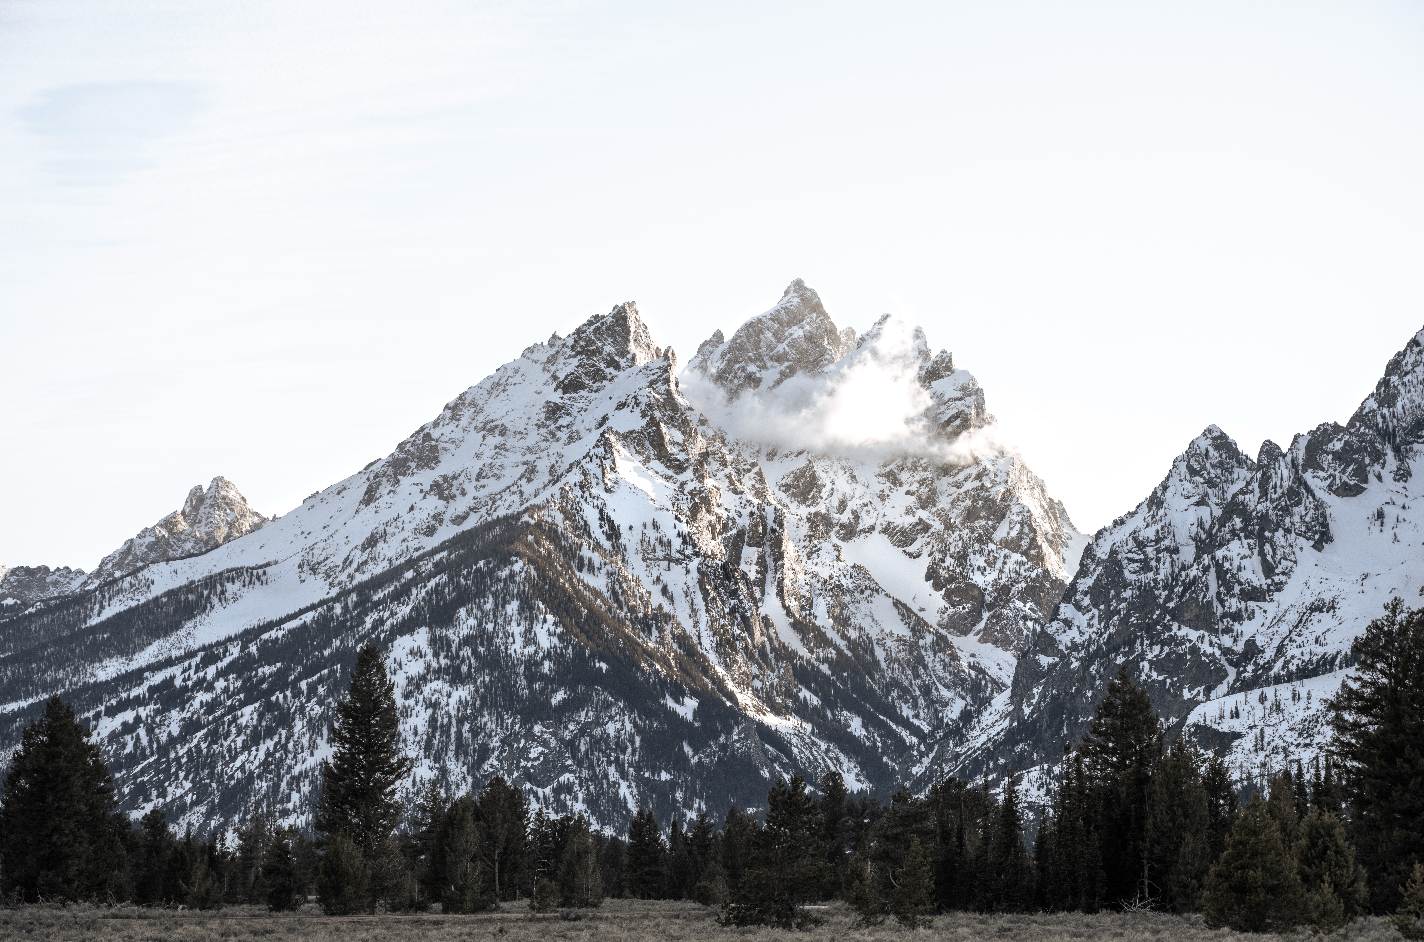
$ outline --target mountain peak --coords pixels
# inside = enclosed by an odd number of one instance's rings
[[[855,332],[838,328],[825,310],[817,293],[798,278],[792,281],[774,307],[744,323],[729,340],[716,342],[720,331],[701,346],[689,367],[705,374],[735,399],[746,390],[773,390],[796,374],[818,374],[856,348]]]
[[[233,483],[224,477],[216,475],[206,489],[200,484],[191,488],[180,509],[140,532],[104,559],[85,581],[85,585],[92,585],[136,571],[150,564],[202,554],[267,525],[271,520],[253,510]]]

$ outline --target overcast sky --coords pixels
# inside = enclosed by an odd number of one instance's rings
[[[990,409],[1079,527],[1091,531],[1138,503],[1202,427],[1216,422],[1249,451],[1326,421],[1345,421],[1424,318],[1424,12],[1419,2],[777,4],[313,2],[93,2],[5,0],[0,18],[0,562],[91,567],[124,539],[179,506],[188,488],[224,474],[264,513],[281,512],[388,451],[447,401],[534,342],[630,299],[684,362],[703,338],[770,307],[795,276],[816,288],[837,323],[863,330],[886,311],[918,323],[984,384]]]

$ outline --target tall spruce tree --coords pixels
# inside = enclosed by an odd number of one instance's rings
[[[1224,850],[1227,836],[1233,826],[1239,809],[1236,793],[1226,764],[1219,754],[1213,752],[1209,757],[1201,780],[1207,797],[1207,812],[1208,858],[1214,862]]]
[[[495,899],[506,900],[514,898],[527,865],[528,847],[528,804],[523,794],[509,785],[502,776],[496,776],[487,783],[478,796],[479,827],[481,839],[479,849],[490,871]]]
[[[363,856],[372,861],[400,822],[403,810],[397,794],[411,768],[411,761],[401,753],[399,720],[392,683],[380,651],[369,643],[358,652],[347,698],[338,704],[331,736],[333,757],[321,763],[322,781],[316,828],[328,834],[345,833]]]
[[[1228,838],[1225,851],[1208,873],[1203,901],[1203,911],[1206,923],[1211,928],[1229,927],[1240,931],[1259,932],[1273,931],[1287,932],[1304,920],[1306,903],[1293,857],[1282,840],[1278,824],[1257,795],[1238,817]]]
[[[1080,747],[1097,793],[1096,804],[1101,810],[1099,834],[1106,900],[1121,904],[1150,897],[1150,850],[1147,838],[1149,790],[1156,763],[1162,752],[1161,724],[1145,691],[1134,684],[1126,666],[1122,665],[1097,710]]]
[[[280,912],[299,908],[303,901],[297,875],[297,864],[293,842],[294,832],[292,828],[281,828],[274,833],[266,848],[262,866],[263,879],[266,886],[265,901],[271,911]]]
[[[1331,703],[1334,749],[1342,764],[1357,855],[1369,876],[1370,906],[1377,913],[1388,913],[1399,907],[1402,886],[1410,877],[1415,863],[1424,863],[1424,721],[1424,608],[1408,610],[1398,597],[1387,603],[1384,616],[1373,621],[1351,646],[1356,659],[1355,678],[1346,680]]]
[[[55,695],[47,703],[40,719],[25,726],[19,747],[12,755],[0,803],[0,889],[32,902],[42,897],[67,900],[104,899],[127,880],[127,860],[122,841],[130,825],[120,813],[112,778],[97,747],[68,704]]]
[[[1011,775],[1005,782],[988,850],[984,909],[995,912],[1020,912],[1028,909],[1034,900],[1033,873],[1025,846],[1022,815],[1018,795],[1016,776]]]
[[[656,899],[663,897],[665,881],[666,850],[656,817],[650,805],[646,805],[633,817],[628,834],[624,879],[630,896],[641,899]]]
[[[601,906],[604,896],[602,876],[598,865],[597,852],[586,818],[580,813],[574,820],[565,843],[559,870],[559,888],[562,905],[566,907],[585,908]]]
[[[1213,859],[1209,855],[1209,823],[1208,796],[1202,781],[1200,756],[1178,736],[1159,764],[1151,786],[1148,836],[1153,888],[1164,906],[1174,912],[1183,913],[1198,909],[1205,876]]]

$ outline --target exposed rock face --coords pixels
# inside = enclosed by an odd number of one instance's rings
[[[1325,743],[1322,699],[1334,694],[1349,663],[1349,644],[1395,595],[1414,600],[1424,593],[1424,520],[1415,506],[1421,495],[1412,470],[1424,433],[1424,336],[1423,330],[1389,363],[1384,377],[1345,427],[1328,423],[1294,439],[1288,450],[1266,441],[1254,462],[1214,425],[1193,441],[1147,500],[1095,536],[1057,613],[1036,635],[1016,669],[1012,686],[983,717],[965,752],[943,751],[939,762],[971,772],[1030,768],[1061,757],[1064,742],[1078,740],[1119,663],[1129,665],[1168,724],[1205,746],[1225,749],[1240,773],[1252,776],[1292,758],[1308,758]]]
[[[94,722],[134,807],[160,804],[199,827],[231,822],[261,801],[293,821],[306,816],[321,742],[353,648],[370,639],[390,650],[403,710],[403,734],[421,772],[460,789],[504,773],[546,807],[584,810],[595,822],[620,827],[643,800],[666,813],[763,801],[769,775],[839,769],[853,785],[882,788],[913,773],[927,742],[967,723],[1011,680],[1014,658],[1060,597],[1081,538],[1019,457],[975,437],[991,425],[978,384],[944,352],[932,356],[922,334],[882,321],[862,336],[837,328],[814,293],[798,281],[775,307],[726,339],[715,334],[681,376],[672,352],[656,346],[631,303],[589,320],[567,337],[535,345],[459,396],[382,460],[312,497],[285,517],[197,557],[160,561],[81,593],[45,620],[0,621],[0,634],[17,639],[0,663],[0,703],[26,702],[63,689]],[[682,382],[714,390],[732,408],[792,389],[812,401],[860,371],[876,370],[914,406],[888,446],[821,450],[740,439],[733,428],[688,399]],[[112,556],[121,573],[152,539]],[[250,763],[254,776],[218,774],[225,767]],[[16,711],[0,749],[19,731]]]
[[[135,572],[154,563],[200,555],[267,525],[270,520],[251,509],[238,489],[223,476],[213,478],[206,491],[200,484],[192,488],[181,508],[125,542],[119,549],[105,557],[85,581],[85,586],[91,587],[113,578]]]
[[[62,567],[51,570],[48,566],[27,567],[23,566],[9,567],[0,564],[0,613],[8,608],[23,609],[37,602],[70,594],[78,588],[85,578],[83,570]]]

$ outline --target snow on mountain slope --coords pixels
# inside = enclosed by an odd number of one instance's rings
[[[981,389],[946,353],[931,356],[922,334],[883,320],[863,336],[837,329],[812,291],[797,281],[778,305],[725,340],[714,336],[680,378],[673,352],[656,347],[631,303],[533,347],[454,400],[385,458],[313,496],[285,516],[195,557],[162,559],[1,623],[0,696],[6,743],[49,692],[64,691],[97,727],[135,810],[159,805],[199,826],[228,823],[261,803],[296,821],[304,818],[333,703],[354,647],[370,638],[392,651],[408,744],[421,775],[463,787],[503,772],[543,803],[619,827],[645,799],[663,812],[758,802],[773,773],[837,769],[863,787],[885,787],[916,762],[924,743],[966,723],[1009,682],[1012,660],[1060,596],[1079,538],[1059,505],[1014,454],[994,443]],[[827,437],[793,447],[743,437],[748,411],[792,403]],[[903,426],[870,441],[855,440],[851,392],[867,388],[901,399]],[[721,408],[693,406],[682,382],[721,392]]]
[[[1424,441],[1424,335],[1423,330],[1390,362],[1381,381],[1344,427],[1329,422],[1295,438],[1286,451],[1267,441],[1254,462],[1214,425],[1193,441],[1147,500],[1095,536],[1057,613],[1036,635],[1017,665],[1011,691],[987,710],[961,750],[942,749],[939,764],[971,772],[1032,768],[1061,756],[1064,743],[1079,739],[1118,664],[1128,664],[1167,723],[1203,746],[1223,749],[1240,775],[1254,775],[1315,754],[1326,740],[1320,703],[1332,695],[1350,665],[1349,644],[1395,595],[1412,601],[1424,594],[1424,516],[1416,505],[1424,496],[1412,466]]]

